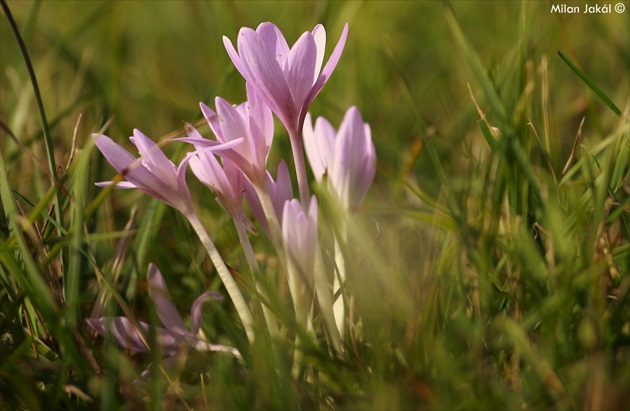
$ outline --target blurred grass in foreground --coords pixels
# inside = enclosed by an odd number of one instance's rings
[[[0,409],[141,409],[145,408],[338,409],[621,409],[630,386],[629,103],[630,34],[626,15],[550,15],[548,2],[460,2],[445,6],[435,2],[9,2],[32,59],[50,126],[62,189],[51,188],[39,116],[27,71],[4,13],[0,21],[0,116],[4,129],[0,133],[0,283]],[[136,126],[155,139],[180,133],[183,122],[199,119],[198,100],[212,105],[215,94],[235,103],[244,98],[244,86],[223,49],[221,35],[234,39],[241,26],[253,27],[266,19],[275,22],[290,40],[321,22],[326,26],[330,43],[347,20],[350,24],[350,38],[338,67],[313,107],[314,114],[329,116],[334,125],[349,105],[356,104],[372,127],[379,163],[377,179],[352,233],[347,287],[353,297],[347,333],[347,360],[332,362],[314,348],[308,355],[314,371],[310,381],[292,381],[290,344],[259,339],[242,364],[228,357],[189,352],[165,378],[159,367],[159,353],[130,357],[112,342],[93,339],[84,323],[100,297],[111,315],[127,311],[142,321],[157,322],[146,292],[146,266],[153,261],[163,272],[180,312],[186,313],[194,296],[220,283],[186,222],[171,210],[141,194],[98,189],[92,183],[111,178],[115,173],[93,149],[88,135],[106,126],[108,134],[122,143]],[[227,217],[203,187],[192,185],[199,209],[226,262],[239,271],[247,267]],[[228,303],[204,308],[204,331],[211,341],[234,344],[245,351],[243,334]],[[289,152],[288,139],[279,132],[273,145],[272,164]],[[265,269],[275,270],[262,242],[254,246]],[[595,85],[622,111],[620,116],[591,90]],[[587,77],[586,83],[556,54],[558,50]],[[323,197],[324,218],[334,221],[336,214]],[[51,205],[59,194],[63,226]],[[148,366],[151,372],[143,384],[132,384]],[[184,148],[172,143],[165,150],[181,155]],[[72,143],[79,115],[76,150]]]

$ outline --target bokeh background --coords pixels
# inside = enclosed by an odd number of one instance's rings
[[[262,21],[272,21],[281,28],[290,43],[318,23],[326,25],[329,54],[345,22],[350,22],[350,35],[340,64],[311,110],[316,115],[324,115],[337,125],[348,106],[357,105],[372,128],[381,166],[395,174],[402,172],[414,143],[431,133],[449,161],[448,151],[457,149],[478,116],[467,89],[468,82],[477,96],[481,94],[456,47],[444,16],[443,5],[436,1],[350,1],[346,2],[184,1],[43,1],[39,3],[21,1],[10,2],[34,62],[48,116],[54,123],[55,154],[60,162],[69,153],[72,133],[78,112],[84,115],[80,144],[106,121],[112,119],[108,134],[121,142],[137,127],[156,139],[201,118],[198,101],[212,105],[217,94],[236,104],[244,99],[244,82],[231,64],[222,44],[223,35],[235,40],[240,26],[256,27]],[[490,76],[501,86],[514,79],[500,76],[519,62],[519,53],[524,52],[535,78],[543,59],[547,65],[554,141],[569,152],[582,114],[593,104],[584,86],[556,54],[559,49],[587,73],[621,107],[628,99],[629,31],[628,12],[597,15],[551,13],[549,1],[456,1],[451,3],[467,37],[479,54]],[[32,141],[38,125],[30,86],[22,59],[6,20],[2,19],[0,114],[25,141]],[[437,190],[435,178],[423,155],[407,171],[429,190]],[[289,148],[279,126],[274,152],[283,152]],[[14,152],[17,147],[3,138],[2,151]],[[601,132],[601,121],[586,125]],[[585,2],[576,1],[565,4],[582,6]]]

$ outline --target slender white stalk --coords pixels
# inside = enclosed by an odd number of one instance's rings
[[[282,250],[281,243],[281,230],[279,221],[271,199],[267,187],[263,186],[255,185],[255,189],[261,203],[262,208],[269,227],[271,239],[273,244],[276,248],[276,250],[280,255]]]
[[[317,244],[316,249],[314,280],[316,293],[327,334],[333,349],[338,354],[342,354],[342,340],[340,334],[341,330],[336,327],[335,320],[336,318],[333,309],[332,291],[330,287],[330,283],[326,275],[321,248]]]
[[[310,195],[306,171],[302,139],[300,135],[295,130],[288,130],[291,143],[298,184],[300,198],[303,208],[309,207]]]
[[[345,259],[340,244],[347,244],[347,227],[346,223],[343,219],[340,223],[339,232],[340,240],[337,234],[335,235],[334,242],[335,261],[339,274],[334,276],[333,294],[336,294],[340,289],[346,278],[346,268]],[[341,293],[336,301],[334,302],[333,309],[338,332],[342,341],[344,340],[345,332],[345,306],[344,293]]]
[[[241,245],[250,269],[258,293],[268,301],[270,301],[264,288],[260,283],[260,279],[262,275],[260,268],[256,260],[255,254],[248,236],[243,220],[234,218],[234,221]],[[272,311],[262,302],[262,309],[269,332],[272,337],[278,336],[279,332],[276,319]]]
[[[253,343],[255,337],[253,329],[253,318],[245,300],[239,288],[211,239],[204,228],[199,219],[195,213],[189,213],[187,216],[190,222],[205,248],[217,271],[233,303],[245,329],[249,342]]]
[[[299,269],[297,264],[293,261],[290,256],[287,256],[287,275],[291,294],[294,306],[297,327],[303,327],[306,331],[313,330],[312,323],[310,319],[310,310],[312,303],[312,284],[307,284],[307,276]],[[295,343],[294,360],[292,370],[292,374],[295,379],[299,376],[302,365],[304,354],[300,347],[302,340],[298,333]]]

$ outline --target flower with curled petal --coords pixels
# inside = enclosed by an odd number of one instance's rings
[[[310,32],[304,32],[291,49],[277,26],[268,21],[259,25],[255,30],[245,27],[239,31],[237,43],[238,53],[228,38],[224,36],[223,41],[229,56],[237,69],[249,84],[253,85],[270,108],[280,119],[290,133],[300,134],[303,122],[308,109],[333,72],[342,54],[347,37],[348,27],[346,22],[339,40],[326,64],[322,70],[326,41],[326,31],[320,23]]]
[[[185,157],[179,166],[175,166],[165,155],[157,144],[139,130],[134,129],[131,141],[137,147],[141,157],[137,159],[121,146],[108,137],[102,134],[91,134],[95,144],[111,165],[128,181],[115,182],[117,188],[137,188],[157,199],[177,209],[188,216],[194,213],[191,198],[185,178],[185,172],[190,156]],[[215,143],[213,147],[207,150],[223,150],[232,148],[240,143],[243,139],[230,141],[226,144]],[[96,183],[99,186],[107,186],[115,183],[109,182]]]
[[[158,268],[152,263],[148,267],[147,279],[149,286],[149,295],[155,306],[158,317],[164,326],[155,328],[157,343],[166,357],[175,356],[185,344],[199,351],[210,351],[228,353],[240,359],[240,352],[235,348],[217,344],[211,344],[200,338],[199,334],[201,323],[201,309],[203,302],[223,300],[223,296],[218,291],[209,291],[204,293],[193,302],[191,312],[191,326],[188,330],[171,300],[166,284]],[[144,322],[138,321],[139,331],[133,321],[126,317],[102,317],[86,319],[87,324],[101,335],[105,337],[111,336],[123,347],[132,351],[145,353],[150,351],[145,338],[149,333],[150,325]]]

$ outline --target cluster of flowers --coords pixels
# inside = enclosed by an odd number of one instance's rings
[[[323,317],[327,339],[335,352],[342,352],[345,313],[343,297],[334,302],[333,293],[340,288],[345,276],[344,256],[336,245],[336,274],[327,277],[318,239],[318,200],[310,194],[304,159],[304,150],[316,181],[325,183],[332,196],[338,199],[345,212],[352,212],[359,206],[374,178],[376,157],[369,126],[365,123],[356,107],[349,108],[338,130],[320,116],[313,125],[308,109],[337,65],[345,45],[348,29],[347,23],[335,48],[323,67],[326,33],[322,24],[304,33],[290,49],[278,27],[268,22],[259,25],[257,29],[242,28],[238,35],[237,48],[224,36],[224,45],[234,65],[246,81],[247,102],[234,106],[217,96],[214,110],[201,102],[201,110],[217,140],[206,139],[190,124],[186,125],[187,136],[178,140],[194,145],[195,151],[188,153],[178,166],[174,165],[152,140],[136,129],[130,138],[142,157],[137,159],[106,135],[93,134],[96,146],[110,163],[127,181],[98,183],[102,186],[113,184],[118,188],[137,188],[180,211],[191,223],[207,251],[238,313],[250,342],[255,338],[251,311],[240,290],[195,212],[185,177],[189,165],[196,177],[217,195],[217,200],[233,219],[259,294],[267,295],[248,235],[251,224],[243,208],[243,196],[260,226],[275,248],[288,282],[297,323],[311,329],[311,307],[316,302]],[[148,277],[150,295],[155,303],[159,317],[167,329],[158,329],[158,341],[169,355],[174,355],[178,344],[187,343],[197,349],[230,352],[229,347],[209,344],[198,337],[201,302],[217,298],[214,294],[205,293],[194,302],[192,312],[192,331],[186,330],[169,297],[166,286],[156,266],[150,264]],[[101,334],[113,336],[121,345],[133,350],[144,351],[148,348],[139,332],[147,330],[148,324],[135,325],[124,317],[89,318],[88,324]],[[267,169],[267,161],[274,134],[273,112],[288,131],[299,190],[299,200],[294,198],[288,166],[281,160],[275,180]],[[278,322],[271,310],[262,305],[268,332],[278,335]],[[344,243],[347,236],[344,228],[336,232],[336,241]]]

